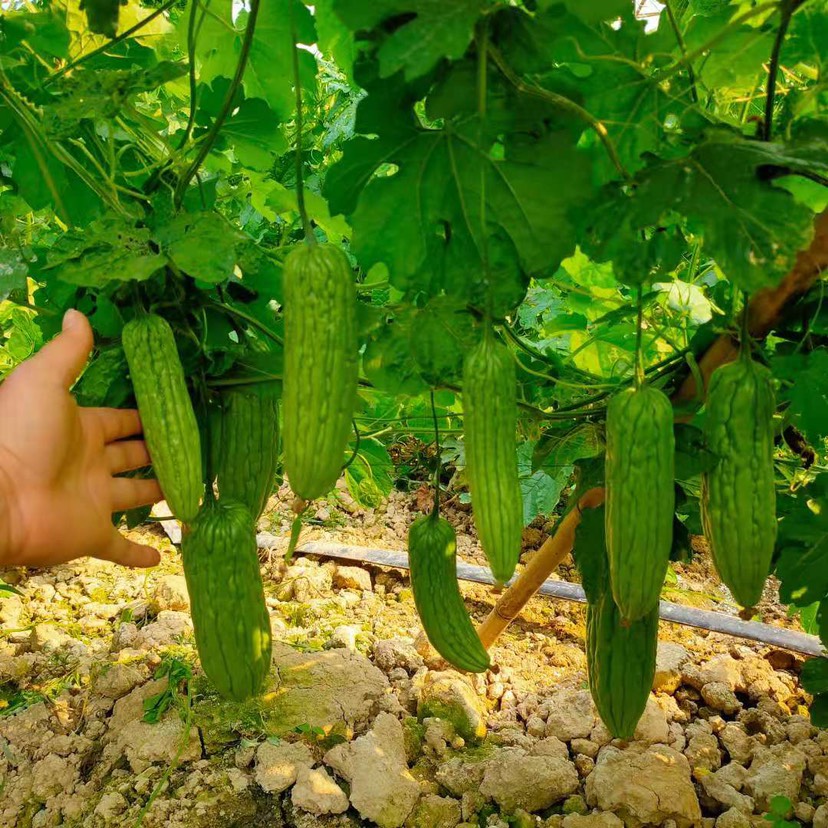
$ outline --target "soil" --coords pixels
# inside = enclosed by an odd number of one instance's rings
[[[277,718],[221,705],[200,675],[187,616],[180,556],[159,522],[127,532],[131,538],[158,547],[162,564],[146,573],[86,559],[46,571],[9,570],[1,575],[21,590],[23,597],[1,598],[0,712],[0,824],[25,828],[58,825],[110,826],[375,825],[358,809],[355,789],[340,771],[329,771],[351,798],[347,812],[337,816],[305,813],[288,791],[267,791],[257,781],[260,761],[251,757],[269,740],[300,738],[276,734]],[[365,566],[370,579],[354,584],[331,563],[296,560],[288,567],[283,557],[292,518],[288,490],[273,498],[258,528],[284,539],[284,545],[262,553],[262,571],[276,639],[285,652],[316,653],[349,651],[380,664],[393,697],[356,711],[341,731],[347,741],[368,733],[384,708],[404,723],[417,714],[423,676],[446,669],[431,653],[423,666],[386,666],[376,656],[378,643],[401,639],[412,644],[421,633],[406,572]],[[803,716],[808,698],[798,684],[801,657],[712,633],[661,623],[660,643],[683,646],[689,658],[676,687],[668,690],[690,713],[682,719],[670,712],[671,744],[684,751],[697,721],[713,722],[712,732],[771,699],[780,721],[806,722],[809,744],[818,738]],[[538,705],[563,690],[578,692],[586,686],[583,606],[535,596],[492,648],[492,670],[468,683],[478,695],[491,734],[516,726],[534,740]],[[458,824],[453,815],[427,823],[424,808],[443,798],[471,825],[576,825],[565,815],[588,812],[584,795],[594,809],[606,805],[588,784],[561,804],[530,813],[487,800],[472,816],[470,804],[438,783],[440,763],[451,755],[455,735],[447,734],[445,756],[428,749],[410,764],[423,795],[406,824],[415,828]],[[396,493],[375,510],[362,509],[341,488],[311,512],[301,538],[404,550],[407,529],[424,498]],[[722,660],[764,660],[778,679],[758,695],[738,687],[740,714],[705,707],[691,676]],[[693,560],[672,566],[665,597],[675,602],[736,614],[738,609],[715,575],[703,539],[695,538]],[[457,529],[459,558],[484,567],[467,506],[454,501],[443,512]],[[790,805],[805,822],[823,802],[815,771],[801,776]],[[800,630],[799,622],[780,603],[773,578],[756,613],[765,622]],[[498,593],[490,587],[462,582],[461,590],[476,624],[493,608]],[[699,824],[713,825],[728,809],[705,792],[691,760],[689,772],[701,805]],[[171,663],[189,665],[196,674],[188,697],[169,691],[164,671]],[[337,727],[309,728],[292,730],[310,738],[318,762]],[[522,566],[543,543],[551,524],[526,528]],[[225,822],[213,822],[216,803],[204,811],[205,790],[220,791]],[[574,742],[568,748],[584,784],[596,762],[576,753]],[[577,572],[569,559],[551,577],[577,581]],[[754,813],[744,816],[750,825],[765,812],[757,793]],[[640,817],[614,809],[627,826],[641,825]],[[167,705],[150,724],[146,711],[160,700]]]

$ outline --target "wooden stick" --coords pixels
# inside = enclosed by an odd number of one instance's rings
[[[580,522],[581,510],[587,508],[596,508],[604,501],[604,488],[594,488],[587,491],[581,498],[576,507],[565,516],[555,531],[532,557],[529,563],[513,584],[504,591],[489,615],[478,627],[478,634],[484,646],[488,649],[495,641],[547,579],[551,573],[570,552],[573,546],[576,529]]]
[[[478,633],[485,648],[490,648],[512,620],[517,617],[525,605],[572,549],[583,508],[596,508],[604,501],[604,489],[596,488],[586,492],[579,502],[578,507],[570,511],[533,557],[525,569],[502,594],[487,618],[478,627]],[[792,269],[775,289],[762,289],[754,295],[749,306],[751,334],[759,339],[765,337],[781,316],[787,305],[807,292],[823,271],[828,271],[828,209],[816,216],[814,237],[808,249],[799,253]],[[699,366],[706,390],[711,375],[717,367],[735,359],[738,354],[738,346],[729,335],[721,335],[699,359]],[[695,379],[690,373],[671,398],[675,405],[692,401],[697,395]]]

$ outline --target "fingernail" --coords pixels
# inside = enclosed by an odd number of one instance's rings
[[[70,309],[65,312],[62,323],[62,331],[68,331],[76,327],[83,315],[78,311],[74,309]]]

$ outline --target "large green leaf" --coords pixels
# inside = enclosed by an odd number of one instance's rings
[[[593,237],[597,242],[592,249],[604,257],[623,256],[645,229],[670,223],[672,214],[684,215],[691,229],[703,236],[704,249],[717,261],[727,278],[743,290],[752,291],[777,284],[790,269],[798,252],[807,246],[812,236],[812,212],[783,188],[775,186],[773,179],[776,175],[801,172],[823,176],[828,170],[828,157],[813,147],[788,147],[744,139],[734,133],[715,131],[688,155],[668,160],[656,159],[638,175],[636,188],[610,188],[591,217]]]
[[[42,278],[55,278],[72,284],[93,287],[102,287],[114,281],[145,281],[165,266],[166,259],[151,246],[150,230],[127,222],[115,214],[107,214],[82,230],[68,230],[49,250],[45,264],[40,266],[37,272]]]
[[[828,595],[828,496],[824,482],[820,480],[807,489],[800,491],[791,511],[781,520],[777,545],[779,556],[775,572],[780,580],[780,597],[783,602],[804,606],[820,601]]]
[[[798,353],[788,356],[777,357],[774,361],[774,372],[781,377],[795,377],[795,382],[784,391],[784,396],[790,403],[787,414],[812,444],[818,445],[828,433],[828,353],[823,348],[806,353]]]
[[[484,308],[491,290],[496,313],[513,308],[524,294],[526,276],[549,273],[574,250],[575,240],[571,214],[583,200],[588,184],[588,159],[578,151],[569,133],[554,133],[535,140],[508,141],[499,159],[477,144],[474,124],[460,129],[400,129],[379,140],[356,139],[346,145],[344,157],[329,174],[327,192],[334,210],[349,208],[354,192],[365,188],[349,220],[354,230],[353,250],[366,269],[381,261],[388,266],[391,282],[401,290],[435,295],[444,291]],[[487,242],[482,244],[480,186],[485,175]],[[487,280],[484,261],[487,252],[491,274]]]
[[[218,283],[232,276],[236,260],[236,244],[244,237],[219,214],[214,212],[193,213],[183,213],[157,230],[155,237],[171,260],[181,272],[207,283]]]
[[[312,15],[305,5],[297,0],[262,0],[244,79],[244,87],[249,97],[263,98],[282,121],[290,116],[294,107],[293,76],[291,45],[291,18],[295,23],[298,41],[303,44],[313,44],[316,39]],[[234,4],[227,0],[212,0],[199,32],[196,53],[201,64],[200,80],[207,83],[220,76],[234,77],[248,18],[244,12],[234,16]],[[303,88],[307,93],[312,93],[315,86],[316,61],[308,50],[300,50],[300,66]],[[187,16],[182,14],[178,29],[180,42],[186,47]]]
[[[482,12],[490,5],[490,0],[380,0],[368,3],[363,0],[334,0],[334,10],[352,31],[371,29],[387,21],[389,33],[378,51],[381,77],[388,77],[402,70],[407,78],[412,79],[425,74],[444,58],[458,59],[462,57],[473,37],[475,25]]]

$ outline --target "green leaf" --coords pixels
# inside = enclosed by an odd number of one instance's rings
[[[111,38],[115,37],[117,32],[121,0],[80,0],[79,8],[86,13],[90,31]]]
[[[828,693],[828,658],[820,657],[818,658],[810,658],[803,664],[800,677],[803,686],[809,693],[816,694]]]
[[[341,239],[349,237],[351,233],[348,223],[342,216],[331,216],[327,202],[319,194],[309,190],[305,190],[305,206],[310,218],[324,230],[328,239],[336,243]],[[276,215],[294,214],[298,217],[298,209],[295,191],[290,190],[281,184],[276,184],[267,194],[265,202],[266,206],[274,211]]]
[[[127,363],[122,349],[119,345],[101,350],[89,364],[74,387],[73,392],[80,406],[122,408],[132,396],[132,384],[127,378]]]
[[[62,59],[67,58],[70,44],[70,35],[64,19],[56,8],[47,11],[29,12],[10,11],[2,17],[2,37],[0,37],[0,53],[4,54],[9,53],[25,42],[40,54]]]
[[[503,23],[502,48],[510,65],[527,76],[539,78],[542,88],[568,99],[601,123],[626,171],[632,173],[642,167],[645,153],[660,153],[688,117],[693,114],[689,84],[681,75],[672,78],[669,84],[659,83],[652,73],[652,66],[665,59],[664,49],[676,47],[673,39],[666,48],[660,41],[660,35],[645,35],[642,23],[633,17],[633,4],[622,2],[586,2],[545,2],[533,16],[513,8],[502,12]],[[619,177],[619,171],[582,116],[574,123],[592,148],[597,182]],[[572,111],[559,107],[555,117],[573,119]],[[619,18],[619,25],[606,25],[613,18]]]
[[[145,281],[166,265],[166,259],[151,248],[149,230],[130,223],[114,214],[107,214],[81,230],[68,230],[49,250],[45,265],[40,267],[39,275],[43,277],[56,278],[68,283],[90,287],[102,287],[113,281]]]
[[[551,514],[560,499],[561,493],[569,478],[569,474],[562,473],[559,477],[552,477],[544,471],[538,470],[528,475],[519,477],[519,481],[523,502],[523,520],[524,526],[528,526],[537,516],[542,515],[546,516]]]
[[[675,444],[675,480],[686,481],[712,469],[717,464],[717,458],[706,447],[703,431],[691,425],[683,423],[678,423],[674,426]]]
[[[334,10],[352,31],[371,29],[386,21],[388,34],[378,53],[381,77],[388,77],[403,70],[406,78],[411,80],[427,73],[445,57],[456,60],[462,57],[472,40],[476,23],[480,15],[489,4],[488,0],[379,0],[367,4],[363,0],[334,0]]]
[[[718,95],[724,96],[732,89],[739,90],[755,82],[772,49],[776,25],[766,25],[759,27],[743,25],[731,32],[707,53],[706,59],[697,63],[697,80]],[[693,18],[685,32],[685,42],[688,50],[693,50],[709,42],[729,22],[734,10],[731,6],[722,8],[718,14]],[[785,59],[787,65],[787,47]]]
[[[421,291],[430,296],[443,291],[482,307],[491,288],[495,313],[505,313],[524,295],[527,276],[549,273],[574,250],[575,240],[571,214],[580,204],[588,184],[587,157],[579,152],[568,133],[555,133],[536,140],[507,142],[501,159],[477,145],[477,131],[473,124],[460,129],[402,129],[375,140],[357,138],[345,145],[343,159],[330,170],[325,188],[333,211],[345,211],[353,228],[353,251],[365,269],[383,261],[388,267],[391,284],[405,292]],[[490,278],[486,280],[482,242],[479,188],[482,171],[486,177],[486,206]],[[393,160],[396,168],[371,177],[383,161]],[[350,205],[364,187],[355,210]]]
[[[359,453],[346,471],[346,483],[351,494],[358,503],[366,508],[376,508],[390,493],[393,487],[393,464],[385,446],[376,439],[360,440]]]
[[[642,230],[669,220],[669,213],[675,211],[685,216],[691,229],[702,234],[705,250],[716,259],[728,279],[741,289],[751,291],[777,284],[790,269],[798,252],[807,247],[812,235],[812,212],[785,190],[775,186],[770,179],[779,171],[807,171],[822,174],[826,171],[826,161],[815,159],[811,148],[796,149],[749,140],[720,131],[713,133],[688,156],[669,160],[655,160],[638,175],[638,185],[633,194],[614,188],[604,193],[604,200],[593,221],[592,228],[601,241],[594,249],[604,248],[607,255],[616,254],[609,242],[618,235],[617,248],[622,249]]]
[[[319,48],[325,56],[333,59],[338,67],[350,78],[356,54],[356,48],[353,35],[349,28],[344,25],[335,11],[336,0],[314,0],[314,17],[318,35],[317,42]]]
[[[102,211],[102,204],[98,196],[72,171],[58,161],[37,141],[33,142],[31,135],[15,128],[7,131],[3,137],[13,141],[15,157],[12,174],[20,196],[35,210],[52,208],[64,223],[82,225],[87,224]]]
[[[785,391],[784,396],[790,403],[787,415],[790,419],[812,444],[819,444],[828,433],[828,352],[823,347],[813,351],[777,357],[773,363],[774,373],[780,377],[795,377],[795,382]]]
[[[243,237],[224,217],[214,212],[183,213],[157,230],[155,237],[174,264],[183,272],[198,280],[214,285],[231,277],[236,263],[236,245]]]
[[[824,728],[828,727],[828,694],[823,693],[815,696],[810,708],[810,716],[811,722],[815,727]]]
[[[421,377],[411,352],[410,343],[411,330],[406,321],[389,320],[386,324],[382,324],[374,333],[369,340],[363,356],[363,366],[366,377],[377,387],[391,394],[418,394],[429,389]]]
[[[297,0],[266,0],[261,3],[252,45],[244,78],[244,88],[249,98],[263,98],[282,122],[290,117],[294,108],[291,26],[291,18],[295,21],[299,44],[313,44],[316,39],[312,15],[305,5]],[[233,17],[233,5],[229,0],[219,3],[213,3],[204,18],[197,41],[197,54],[201,63],[200,81],[209,83],[219,76],[233,77],[236,67],[248,17],[245,11]],[[306,95],[312,95],[315,85],[316,63],[314,56],[306,50],[300,50],[299,59],[303,90]],[[187,15],[182,15],[177,26],[182,45],[186,45]]]
[[[54,97],[43,108],[43,120],[45,129],[50,136],[61,138],[77,134],[82,121],[114,119],[133,103],[140,93],[150,91],[187,74],[187,66],[182,62],[162,61],[148,68],[138,66],[127,70],[110,70],[81,68],[69,75],[61,77],[53,86]]]
[[[428,386],[451,385],[461,382],[464,356],[476,340],[472,318],[463,304],[448,296],[433,297],[423,308],[415,312],[410,324],[410,348],[420,374]]]
[[[535,445],[531,464],[534,469],[541,469],[555,476],[563,469],[571,467],[576,460],[595,457],[602,454],[604,450],[603,431],[599,426],[592,424],[582,424],[564,431],[547,431]]]
[[[799,62],[815,65],[823,78],[828,67],[828,2],[824,0],[811,0],[811,2],[803,3],[792,18],[784,49],[784,58],[787,66]]]
[[[628,13],[630,4],[623,0],[593,0],[589,3],[584,3],[579,0],[564,0],[568,10],[588,23],[610,22]]]
[[[673,534],[670,555],[670,561],[686,562],[692,560],[693,554],[690,532],[685,524],[675,515],[673,517]]]
[[[777,545],[779,556],[776,566],[776,573],[780,581],[780,599],[785,603],[794,603],[802,607],[828,597],[828,497],[823,480],[819,479],[800,492],[780,524]]]
[[[26,299],[28,266],[22,257],[20,251],[10,248],[2,248],[0,252],[0,303],[11,297],[21,299]]]
[[[256,98],[248,98],[241,103],[224,125],[221,132],[222,137],[233,145],[238,159],[243,166],[266,171],[271,168],[276,157],[287,151],[288,147],[287,141],[280,129],[281,121],[264,100]]]

